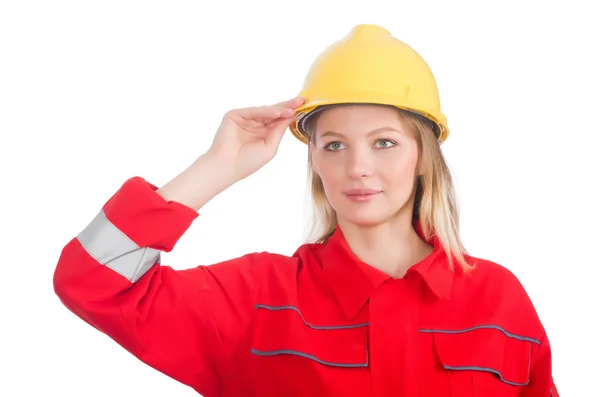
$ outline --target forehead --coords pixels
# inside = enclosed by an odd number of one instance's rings
[[[362,104],[351,105],[342,105],[334,106],[321,110],[314,121],[314,131],[319,135],[328,131],[332,131],[346,135],[351,134],[363,134],[382,127],[389,127],[397,129],[404,132],[407,127],[406,123],[401,116],[397,108],[390,106]]]

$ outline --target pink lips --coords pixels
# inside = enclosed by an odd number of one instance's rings
[[[351,200],[355,201],[362,202],[370,200],[382,192],[380,190],[366,189],[352,189],[344,192],[344,194]]]

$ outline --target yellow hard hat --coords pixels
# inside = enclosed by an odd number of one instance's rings
[[[297,117],[290,125],[290,131],[301,141],[307,144],[308,138],[303,128],[306,118],[318,108],[328,105],[359,103],[389,105],[421,115],[432,121],[436,127],[435,134],[440,144],[446,139],[449,133],[446,117],[441,113],[439,95],[436,82],[430,68],[421,56],[405,43],[395,38],[385,29],[376,25],[362,24],[354,27],[347,36],[326,48],[313,63],[305,79],[303,88],[299,95],[307,99],[296,111]]]

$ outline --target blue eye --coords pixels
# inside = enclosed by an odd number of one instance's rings
[[[378,148],[383,148],[383,149],[392,147],[396,145],[396,143],[390,140],[386,139],[379,139],[381,140],[377,140],[376,146],[378,146]],[[379,146],[380,143],[383,143],[384,146]]]
[[[335,151],[341,149],[341,146],[343,146],[341,142],[335,141],[336,142],[332,142],[326,145],[325,146],[325,150],[331,151]]]
[[[387,139],[381,139],[377,140],[375,145],[377,149],[383,149],[390,148],[396,146],[396,144],[394,141]],[[344,146],[341,142],[337,141],[334,141],[324,146],[325,150],[330,151],[336,151],[340,150],[344,148]]]

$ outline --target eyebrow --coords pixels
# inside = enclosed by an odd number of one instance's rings
[[[388,131],[394,131],[399,133],[402,134],[402,131],[399,130],[388,126],[384,126],[384,127],[377,128],[367,133],[367,136],[371,136],[378,133]],[[321,134],[321,137],[331,136],[344,137],[346,136],[342,134],[334,131],[326,131],[325,133]]]

